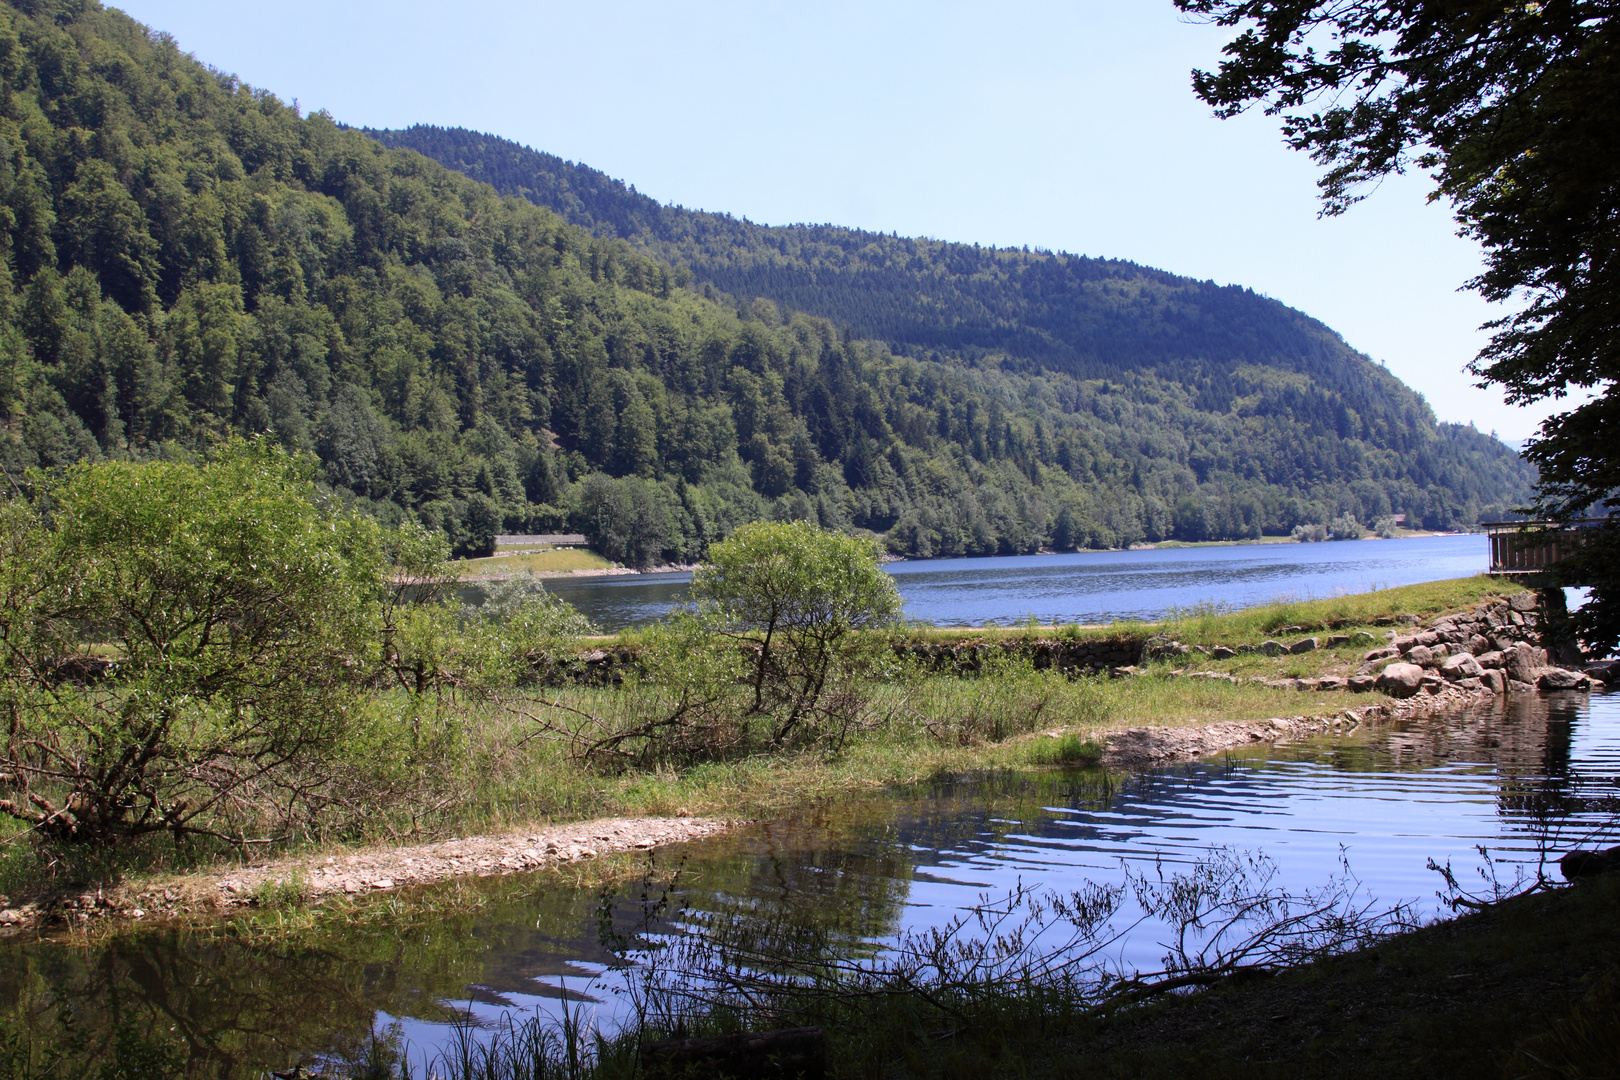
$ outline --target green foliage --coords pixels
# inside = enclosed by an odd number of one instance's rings
[[[1611,150],[1620,132],[1620,27],[1607,0],[1560,0],[1548,3],[1431,5],[1417,0],[1340,4],[1262,0],[1174,0],[1181,10],[1238,31],[1216,72],[1194,72],[1194,91],[1225,117],[1257,104],[1284,117],[1284,138],[1326,168],[1320,182],[1326,213],[1342,213],[1380,179],[1417,164],[1435,176],[1434,197],[1452,206],[1463,235],[1480,242],[1486,269],[1466,284],[1492,302],[1512,302],[1512,311],[1488,324],[1496,332],[1470,368],[1517,404],[1572,396],[1581,404],[1546,419],[1524,454],[1539,470],[1535,510],[1560,519],[1620,510],[1620,327],[1612,299],[1620,287],[1620,265],[1610,256],[1620,241],[1620,166]],[[1580,567],[1579,583],[1597,587],[1580,619],[1582,636],[1601,653],[1620,643],[1620,589],[1612,559],[1594,558]]]
[[[221,815],[247,828],[246,809],[285,822],[307,806],[297,786],[254,801],[339,742],[379,630],[376,616],[385,566],[380,526],[352,513],[317,505],[308,464],[260,442],[230,444],[207,465],[105,462],[75,466],[57,480],[35,475],[31,502],[11,498],[4,506],[6,569],[0,588],[0,702],[14,736],[0,764],[11,795],[0,808],[57,840],[102,842],[156,831],[215,832]]]
[[[1512,453],[1467,430],[1435,425],[1424,404],[1316,324],[1261,298],[1115,263],[926,243],[838,230],[765,231],[709,215],[691,219],[697,240],[651,244],[629,222],[615,240],[479,185],[409,151],[391,149],[209,70],[119,12],[91,4],[0,8],[0,461],[8,473],[106,457],[142,460],[199,452],[229,433],[268,433],[289,450],[316,452],[327,485],[388,525],[412,517],[462,555],[482,553],[498,532],[584,531],[608,557],[633,565],[696,560],[743,522],[766,518],[869,531],[910,556],[1013,553],[1150,540],[1242,538],[1348,512],[1363,521],[1394,511],[1434,528],[1467,522],[1528,492]],[[734,266],[726,297],[669,260],[714,276]],[[886,314],[875,309],[909,280],[909,298]],[[1143,312],[1187,312],[1192,326]]]
[[[854,523],[888,534],[894,549],[920,555],[1021,551],[1026,534],[1059,549],[1165,539],[1212,540],[1287,533],[1296,523],[1349,513],[1364,522],[1394,511],[1434,529],[1528,494],[1528,473],[1510,450],[1468,427],[1436,423],[1423,401],[1316,321],[1244,289],[1189,280],[1121,261],[897,237],[829,226],[771,226],[659,204],[595,170],[473,131],[420,126],[367,133],[389,146],[411,148],[511,195],[525,197],[606,239],[622,239],[692,273],[710,294],[769,325],[784,311],[805,312],[850,328],[853,335],[894,343],[902,355],[971,372],[990,398],[942,413],[935,399],[909,397],[934,418],[879,400],[897,437],[909,448],[929,428],[967,459],[969,488],[918,494],[912,474],[899,466],[914,512],[897,523]],[[808,403],[789,393],[823,461],[841,460],[852,488],[870,488],[872,458],[887,454],[878,431],[864,432],[876,445],[830,436],[849,425],[819,414],[829,401],[839,411],[850,384],[788,381],[813,391]],[[976,479],[971,463],[1008,458],[1028,477],[1030,457],[1073,478],[1089,497],[1054,490],[1050,471],[1007,505]],[[784,476],[797,454],[742,450],[766,496],[785,483],[816,491]],[[1045,519],[1008,523],[1032,495],[1045,503]]]
[[[491,688],[524,685],[570,657],[577,651],[580,637],[597,632],[593,624],[569,604],[547,593],[540,579],[531,574],[513,574],[508,581],[492,586],[481,606],[464,605],[460,612],[454,663],[460,678],[474,686]]]
[[[730,538],[710,547],[709,559],[694,574],[691,590],[699,617],[706,626],[744,644],[751,654],[752,713],[771,716],[771,740],[779,744],[796,735],[802,723],[819,728],[830,699],[826,692],[860,666],[864,655],[884,645],[858,633],[891,625],[902,604],[891,576],[882,570],[875,543],[799,522],[777,523],[756,522],[739,528]],[[831,712],[845,718],[849,704],[833,703]]]
[[[1038,764],[1094,767],[1101,763],[1104,747],[1096,741],[1071,733],[1049,742],[1043,741],[1037,744],[1031,759]]]
[[[1354,540],[1361,539],[1365,536],[1366,532],[1361,523],[1351,515],[1343,514],[1333,519],[1327,526],[1332,539],[1337,540]]]

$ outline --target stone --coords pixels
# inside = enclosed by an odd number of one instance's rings
[[[1456,680],[1451,684],[1460,689],[1470,691],[1484,690],[1484,684],[1480,678],[1469,677]]]
[[[0,911],[0,925],[17,925],[24,921],[24,916],[19,910],[12,908],[8,908]]]
[[[1534,591],[1524,591],[1506,598],[1510,610],[1519,613],[1535,612],[1539,606],[1539,598]]]
[[[1266,640],[1260,644],[1259,648],[1266,656],[1277,656],[1282,654],[1286,651],[1286,647],[1281,642],[1273,640]]]
[[[1476,661],[1483,669],[1501,669],[1504,664],[1504,655],[1499,651],[1490,651],[1475,654]]]
[[[1327,647],[1331,648],[1350,643],[1352,639],[1350,635],[1342,634],[1336,634],[1328,637],[1326,644]]]
[[[1378,660],[1392,658],[1400,655],[1399,650],[1392,646],[1370,650],[1364,654],[1363,661],[1368,663]]]
[[[1425,672],[1418,665],[1410,663],[1394,663],[1387,666],[1376,679],[1376,688],[1392,697],[1407,698],[1419,693]]]
[[[1610,684],[1620,677],[1620,660],[1609,660],[1588,664],[1584,669],[1585,673],[1590,677]]]
[[[1289,652],[1296,655],[1315,651],[1318,647],[1318,639],[1314,637],[1307,637],[1296,642],[1289,647]]]
[[[1435,662],[1434,652],[1431,648],[1421,645],[1416,645],[1406,653],[1406,659],[1408,663],[1422,667],[1432,666]]]
[[[1374,641],[1378,639],[1372,633],[1362,630],[1356,632],[1352,639],[1357,642],[1370,641]]]
[[[1351,692],[1360,693],[1369,692],[1376,689],[1377,677],[1372,675],[1358,675],[1347,679],[1347,687]]]
[[[1482,672],[1480,679],[1484,687],[1489,689],[1495,694],[1500,695],[1507,692],[1507,679],[1504,673],[1498,669],[1490,669]]]
[[[1512,679],[1508,679],[1508,686],[1509,692],[1513,694],[1523,694],[1533,692],[1536,688],[1531,684]]]
[[[1324,676],[1316,680],[1318,691],[1337,691],[1346,689],[1348,680],[1338,676]]]
[[[1420,621],[1417,615],[1411,614],[1399,614],[1395,616],[1395,621],[1400,624],[1415,625]]]
[[[1475,633],[1469,636],[1468,644],[1468,651],[1476,655],[1486,651],[1490,648],[1490,642],[1485,636]]]
[[[1113,678],[1122,678],[1134,676],[1138,674],[1138,667],[1126,665],[1114,667],[1110,669],[1110,676]]]
[[[1390,640],[1390,646],[1403,655],[1418,644],[1415,634],[1414,635],[1398,636]]]
[[[1210,651],[1210,655],[1213,659],[1220,660],[1230,659],[1238,655],[1237,650],[1223,646],[1216,646]]]
[[[1452,680],[1469,679],[1476,679],[1483,673],[1484,669],[1473,656],[1467,653],[1461,653],[1448,657],[1440,664],[1440,673],[1445,677]]]
[[[1542,672],[1535,683],[1539,689],[1549,691],[1582,690],[1590,689],[1591,681],[1584,673],[1555,668],[1551,668]]]
[[[1510,679],[1532,685],[1539,674],[1539,670],[1548,666],[1546,650],[1521,642],[1516,645],[1515,649],[1504,657],[1504,669]]]

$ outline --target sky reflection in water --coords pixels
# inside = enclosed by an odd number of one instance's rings
[[[942,625],[1012,624],[1032,615],[1043,624],[1100,623],[1126,619],[1154,620],[1172,609],[1210,601],[1241,608],[1285,598],[1305,599],[1478,574],[1487,568],[1487,545],[1483,535],[1463,535],[1338,543],[1273,544],[898,562],[888,566],[904,599],[906,616]],[[653,621],[686,598],[689,573],[550,580],[547,589],[577,606],[607,631]]]

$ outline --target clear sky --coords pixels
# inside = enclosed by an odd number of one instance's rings
[[[213,66],[349,124],[396,128],[419,122],[484,130],[603,170],[659,200],[736,214],[763,223],[823,222],[982,244],[1025,245],[1127,259],[1197,278],[1243,284],[1316,316],[1426,396],[1440,417],[1523,439],[1544,414],[1505,406],[1499,390],[1478,390],[1463,369],[1485,339],[1478,329],[1495,311],[1461,286],[1481,265],[1478,248],[1459,237],[1444,205],[1427,203],[1425,177],[1396,177],[1341,219],[1318,219],[1314,165],[1281,144],[1276,121],[1257,114],[1220,122],[1190,93],[1189,71],[1217,63],[1223,31],[1181,21],[1169,0],[1025,0],[1021,2],[643,2],[527,0],[129,0],[120,6]]]

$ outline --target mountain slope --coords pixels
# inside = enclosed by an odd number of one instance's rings
[[[0,6],[0,461],[13,487],[26,467],[55,468],[83,458],[191,455],[232,434],[261,434],[319,456],[333,493],[388,519],[411,515],[474,553],[499,532],[581,528],[608,556],[634,563],[693,558],[741,521],[768,515],[813,517],[829,526],[876,531],[898,552],[928,555],[1252,536],[1348,513],[1365,521],[1393,511],[1438,528],[1497,511],[1524,490],[1524,471],[1512,454],[1465,430],[1436,425],[1421,401],[1370,365],[1344,384],[1232,350],[1215,376],[1191,377],[1172,364],[1121,366],[1090,380],[1000,352],[906,356],[830,320],[717,293],[639,243],[599,235],[407,150],[390,149],[321,115],[307,116],[184,55],[171,40],[89,0],[36,0]]]
[[[760,297],[849,326],[857,336],[883,340],[899,351],[950,351],[972,359],[990,352],[1082,378],[1110,378],[1147,370],[1191,384],[1241,364],[1260,364],[1296,372],[1355,399],[1409,396],[1405,387],[1350,348],[1329,328],[1308,316],[1239,286],[1217,286],[1123,261],[899,237],[828,225],[763,226],[726,215],[665,206],[593,169],[497,137],[464,130],[420,125],[401,130],[365,130],[387,146],[413,149],[507,194],[525,198],[600,236],[626,239],[737,297]]]

